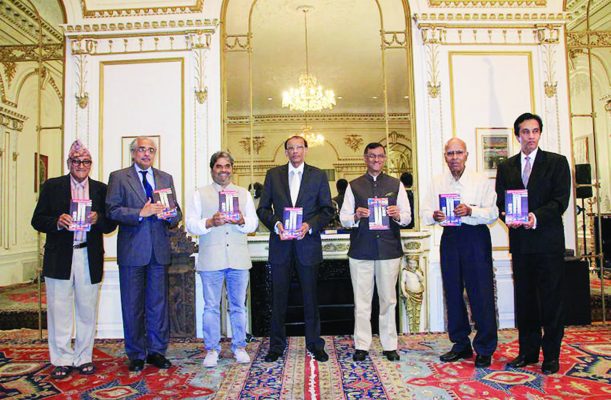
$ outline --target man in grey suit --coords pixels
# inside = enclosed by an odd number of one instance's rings
[[[118,223],[119,227],[117,249],[126,353],[130,360],[129,371],[142,371],[145,360],[158,368],[167,369],[172,365],[165,357],[169,336],[168,301],[168,282],[167,267],[170,263],[170,246],[168,229],[178,224],[182,216],[179,206],[175,215],[171,217],[163,216],[164,207],[161,203],[153,201],[153,191],[170,188],[176,196],[172,176],[152,167],[157,151],[155,143],[147,137],[138,137],[131,143],[130,148],[133,165],[110,174],[106,203],[107,216]]]

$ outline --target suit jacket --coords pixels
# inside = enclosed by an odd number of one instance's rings
[[[295,207],[303,207],[303,222],[307,222],[311,228],[312,232],[306,234],[302,240],[291,240],[281,241],[274,228],[277,222],[283,222],[284,207],[293,207],[290,194],[288,171],[288,164],[271,169],[267,172],[262,193],[257,211],[259,218],[270,231],[269,250],[269,262],[275,264],[286,263],[290,261],[291,247],[294,243],[298,259],[302,265],[312,265],[322,262],[322,249],[320,231],[332,220],[334,213],[334,209],[331,198],[329,185],[325,173],[318,168],[305,164],[298,196]]]
[[[167,265],[171,263],[171,253],[168,229],[177,225],[182,217],[180,207],[178,207],[178,215],[170,221],[161,220],[154,216],[140,219],[139,214],[147,200],[141,179],[133,165],[127,168],[112,172],[109,178],[108,192],[106,198],[107,217],[119,223],[119,229],[117,243],[117,261],[120,266],[142,266],[150,264],[153,254],[158,264]],[[153,168],[153,173],[156,189],[171,188],[174,194],[176,193],[171,175],[157,169]]]
[[[540,147],[533,164],[528,184],[528,205],[529,211],[535,214],[537,222],[536,229],[509,228],[510,252],[517,254],[565,252],[565,242],[562,215],[568,206],[571,182],[569,165],[565,157],[555,153],[543,151]],[[524,189],[521,174],[521,157],[519,153],[498,166],[496,181],[497,203],[500,212],[505,211],[505,190]]]
[[[31,225],[38,231],[46,234],[46,241],[44,246],[43,275],[50,278],[70,280],[73,249],[74,232],[65,229],[57,230],[57,224],[60,214],[70,214],[71,188],[70,175],[48,179],[41,188],[40,196],[32,217]],[[105,200],[107,189],[107,185],[89,178],[89,196],[92,201],[92,210],[98,213],[98,219],[86,236],[91,284],[99,283],[102,279],[104,250],[103,245],[103,234],[112,232],[116,225],[105,217]]]

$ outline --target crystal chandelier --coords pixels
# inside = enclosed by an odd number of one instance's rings
[[[299,84],[297,88],[292,88],[283,92],[282,99],[282,107],[288,107],[290,110],[307,112],[318,111],[325,109],[332,109],[336,102],[333,90],[324,90],[322,86],[318,84],[317,78],[309,73],[308,33],[307,28],[307,14],[314,7],[310,6],[301,6],[296,8],[304,13],[305,39],[305,43],[306,69],[305,74],[301,74],[298,80]]]
[[[311,147],[319,146],[324,144],[325,138],[321,133],[317,133],[312,131],[312,127],[307,124],[307,121],[305,126],[302,126],[302,131],[300,135],[308,142],[308,146]]]

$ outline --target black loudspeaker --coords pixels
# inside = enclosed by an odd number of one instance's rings
[[[578,185],[587,185],[591,184],[591,164],[575,164],[575,180]],[[591,186],[587,187],[576,187],[576,197],[583,199],[587,198],[591,198],[593,195],[592,187]]]
[[[565,258],[565,272],[563,288],[563,305],[564,309],[565,325],[587,325],[591,324],[590,289],[589,282],[589,274],[588,263],[585,261],[581,261],[577,258]]]

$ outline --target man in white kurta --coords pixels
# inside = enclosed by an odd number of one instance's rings
[[[199,236],[199,250],[197,267],[202,283],[205,304],[203,319],[204,342],[207,352],[203,365],[209,368],[217,365],[220,351],[220,305],[223,283],[226,284],[229,301],[232,336],[232,350],[238,363],[250,363],[250,358],[246,350],[246,293],[249,281],[249,270],[252,266],[247,243],[247,234],[256,231],[258,221],[252,197],[246,189],[230,183],[234,160],[228,152],[220,151],[213,154],[210,161],[211,175],[214,182],[195,191],[187,213],[186,223],[188,232]],[[234,197],[238,198],[238,208],[234,208]]]

